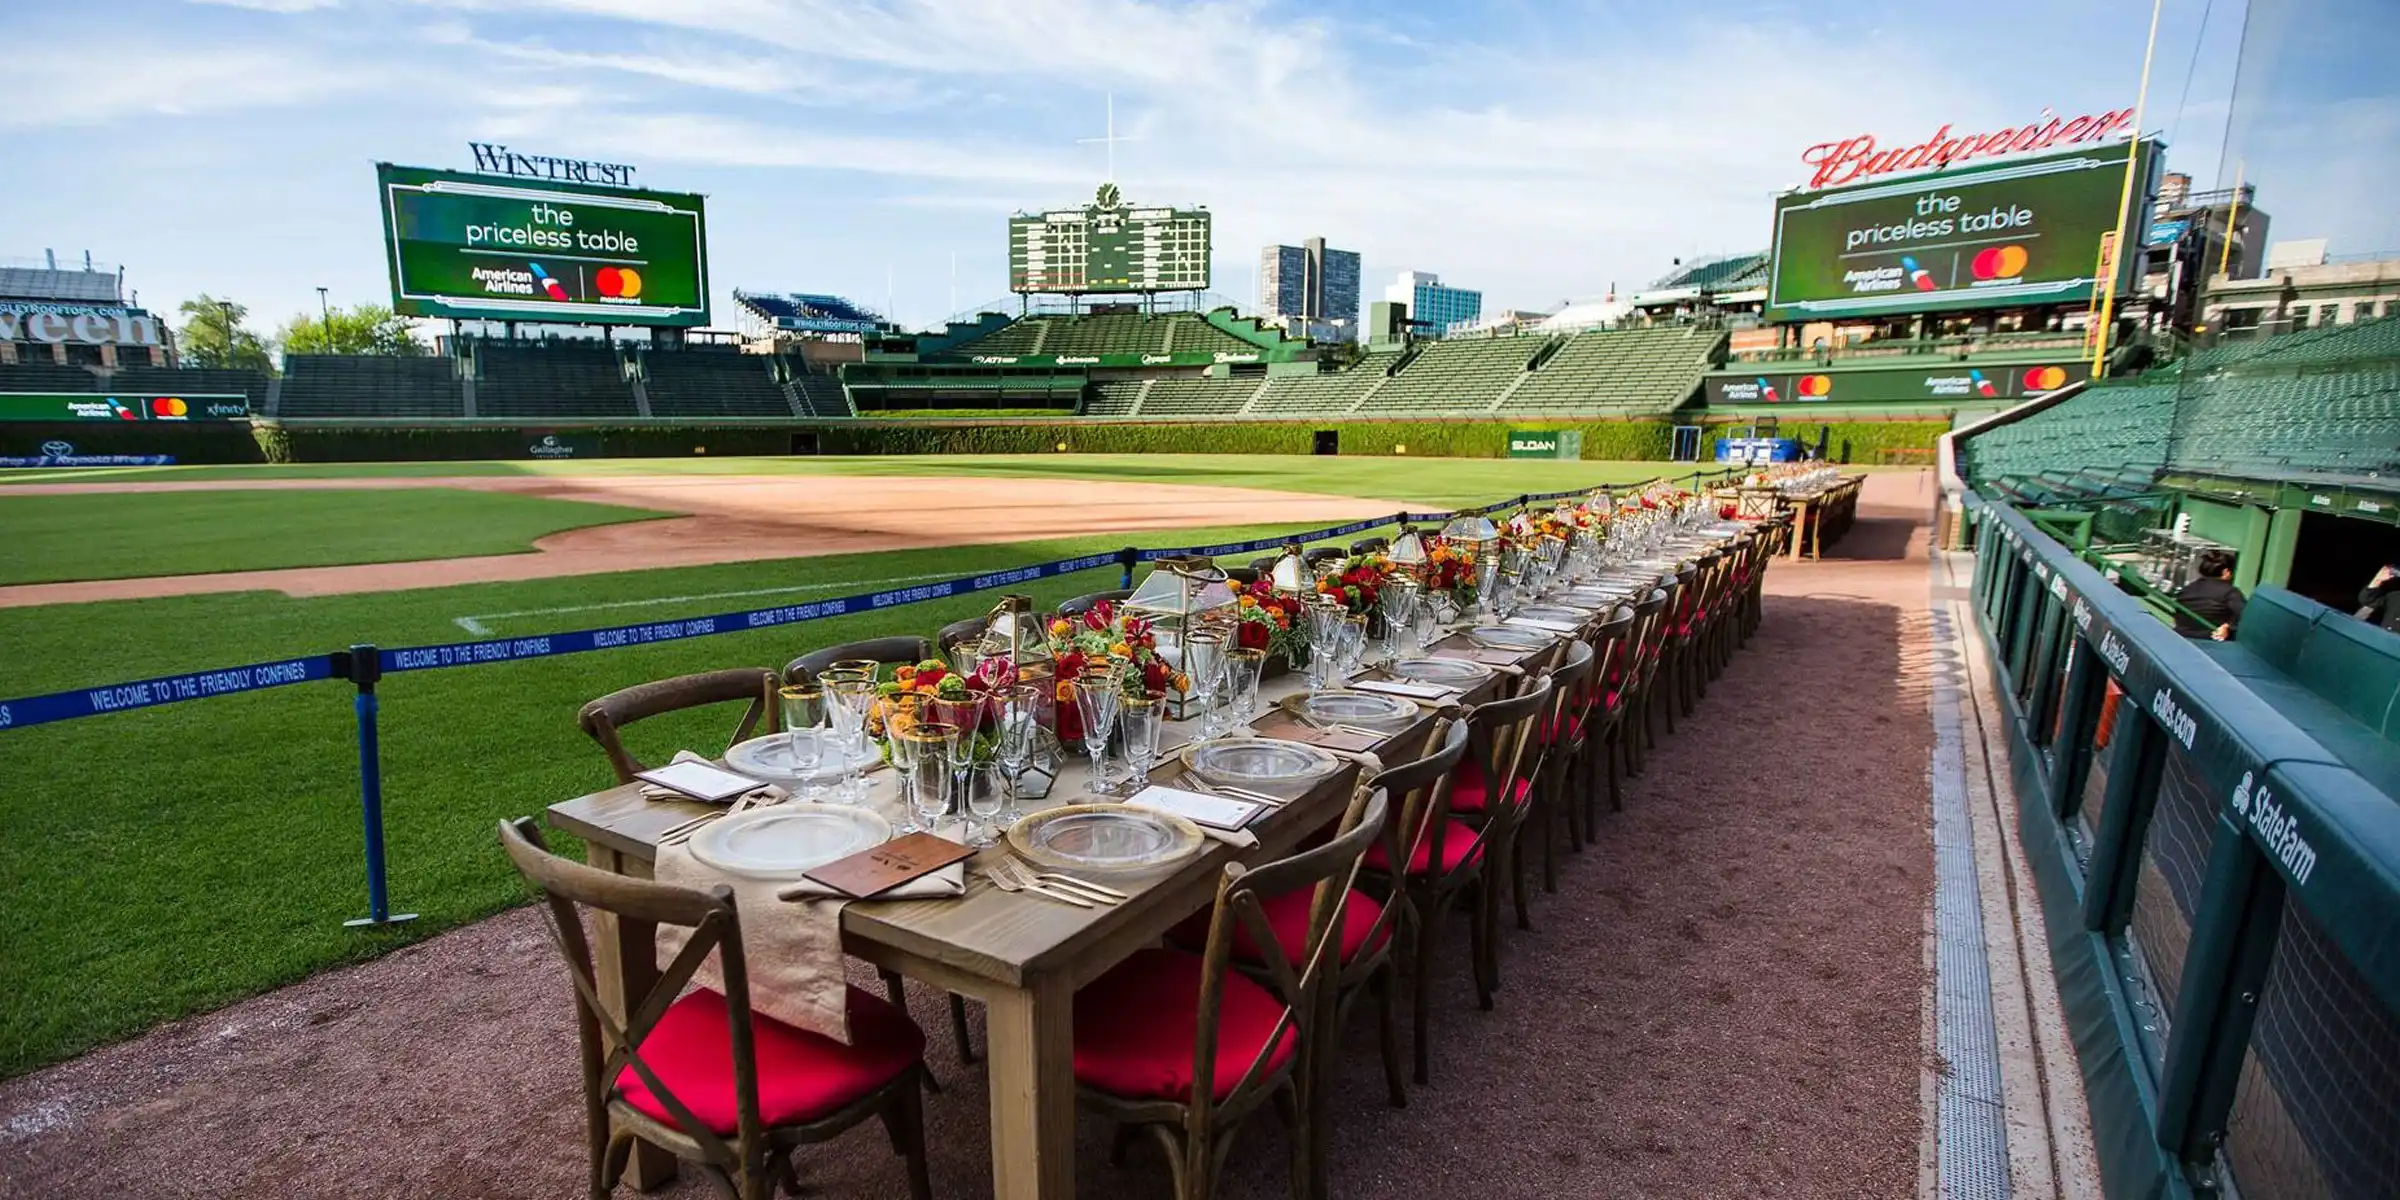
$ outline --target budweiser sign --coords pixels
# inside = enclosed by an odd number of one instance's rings
[[[1840,185],[1888,174],[1938,168],[1973,159],[2101,140],[2129,126],[2135,113],[2131,108],[2061,120],[2045,108],[2042,119],[2021,127],[2000,129],[1986,133],[1953,134],[1950,125],[1944,125],[1925,141],[1911,145],[1879,149],[1876,137],[1865,134],[1812,146],[1801,157],[1815,171],[1806,186],[1813,189]]]

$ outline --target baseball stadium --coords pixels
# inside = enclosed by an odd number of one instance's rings
[[[2224,148],[2179,145],[2148,65],[2124,106],[1981,129],[1893,110],[1873,134],[1789,149],[1814,175],[1753,205],[1750,250],[1656,261],[1642,286],[1542,312],[1501,310],[1422,271],[1367,299],[1357,255],[1315,239],[1263,249],[1253,297],[1227,281],[1241,199],[1115,179],[1084,185],[1027,191],[985,214],[1008,294],[929,323],[710,248],[764,208],[671,186],[674,170],[471,146],[448,165],[350,164],[375,203],[389,305],[354,342],[329,304],[268,347],[225,299],[144,309],[124,267],[47,253],[0,261],[0,1121],[0,1195],[35,1197],[1371,1197],[1748,1196],[2175,1200],[2400,1197],[2400,257],[2389,192],[2325,183],[2297,114],[2393,102],[2385,74],[2334,71],[2400,23],[2339,0],[2252,0]]]

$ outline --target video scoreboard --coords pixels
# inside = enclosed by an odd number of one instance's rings
[[[378,164],[394,311],[402,315],[580,324],[699,326],[708,321],[706,238],[701,196]]]
[[[1775,323],[1995,307],[2088,302],[2103,279],[2102,252],[2124,214],[2133,237],[2146,223],[2160,157],[2155,141],[2139,147],[2130,202],[2124,195],[2129,146],[2117,143],[1964,168],[1786,195],[1776,201],[1773,258],[1764,316]],[[2120,269],[2129,273],[2140,256],[2118,256]]]
[[[1009,222],[1010,290],[1020,293],[1126,293],[1206,290],[1210,286],[1211,218],[1206,210],[1131,206],[1125,202],[1114,184],[1103,184],[1091,206],[1012,216]]]

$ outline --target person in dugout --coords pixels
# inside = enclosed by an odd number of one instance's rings
[[[2209,637],[2219,641],[2232,640],[2245,606],[2245,596],[2232,582],[2235,560],[2232,552],[2212,548],[2200,553],[2195,563],[2196,577],[2177,591],[2174,597],[2180,607],[2175,620],[2176,632],[2191,638]]]

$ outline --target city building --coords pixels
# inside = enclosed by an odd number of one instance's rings
[[[1384,291],[1386,301],[1407,306],[1410,331],[1417,336],[1438,338],[1453,326],[1470,325],[1481,317],[1482,293],[1476,290],[1457,288],[1442,284],[1437,274],[1405,270]]]
[[[2203,325],[2217,336],[2262,336],[2400,315],[2400,259],[2372,256],[2329,262],[2324,238],[2274,244],[2268,250],[2262,275],[2256,279],[2216,275],[2208,279],[2203,296]]]
[[[2269,218],[2256,204],[2256,188],[2247,184],[2237,189],[2193,191],[2189,175],[2169,172],[2163,178],[2144,241],[2143,276],[2137,292],[2127,298],[2128,308],[2145,301],[2154,321],[2185,333],[2193,332],[2208,282],[2220,276],[2233,281],[2257,280],[2265,264]]]
[[[1258,314],[1262,320],[1280,321],[1288,334],[1326,341],[1356,341],[1360,302],[1360,259],[1357,252],[1329,249],[1323,238],[1309,238],[1299,246],[1271,245],[1262,249],[1259,273]]]

